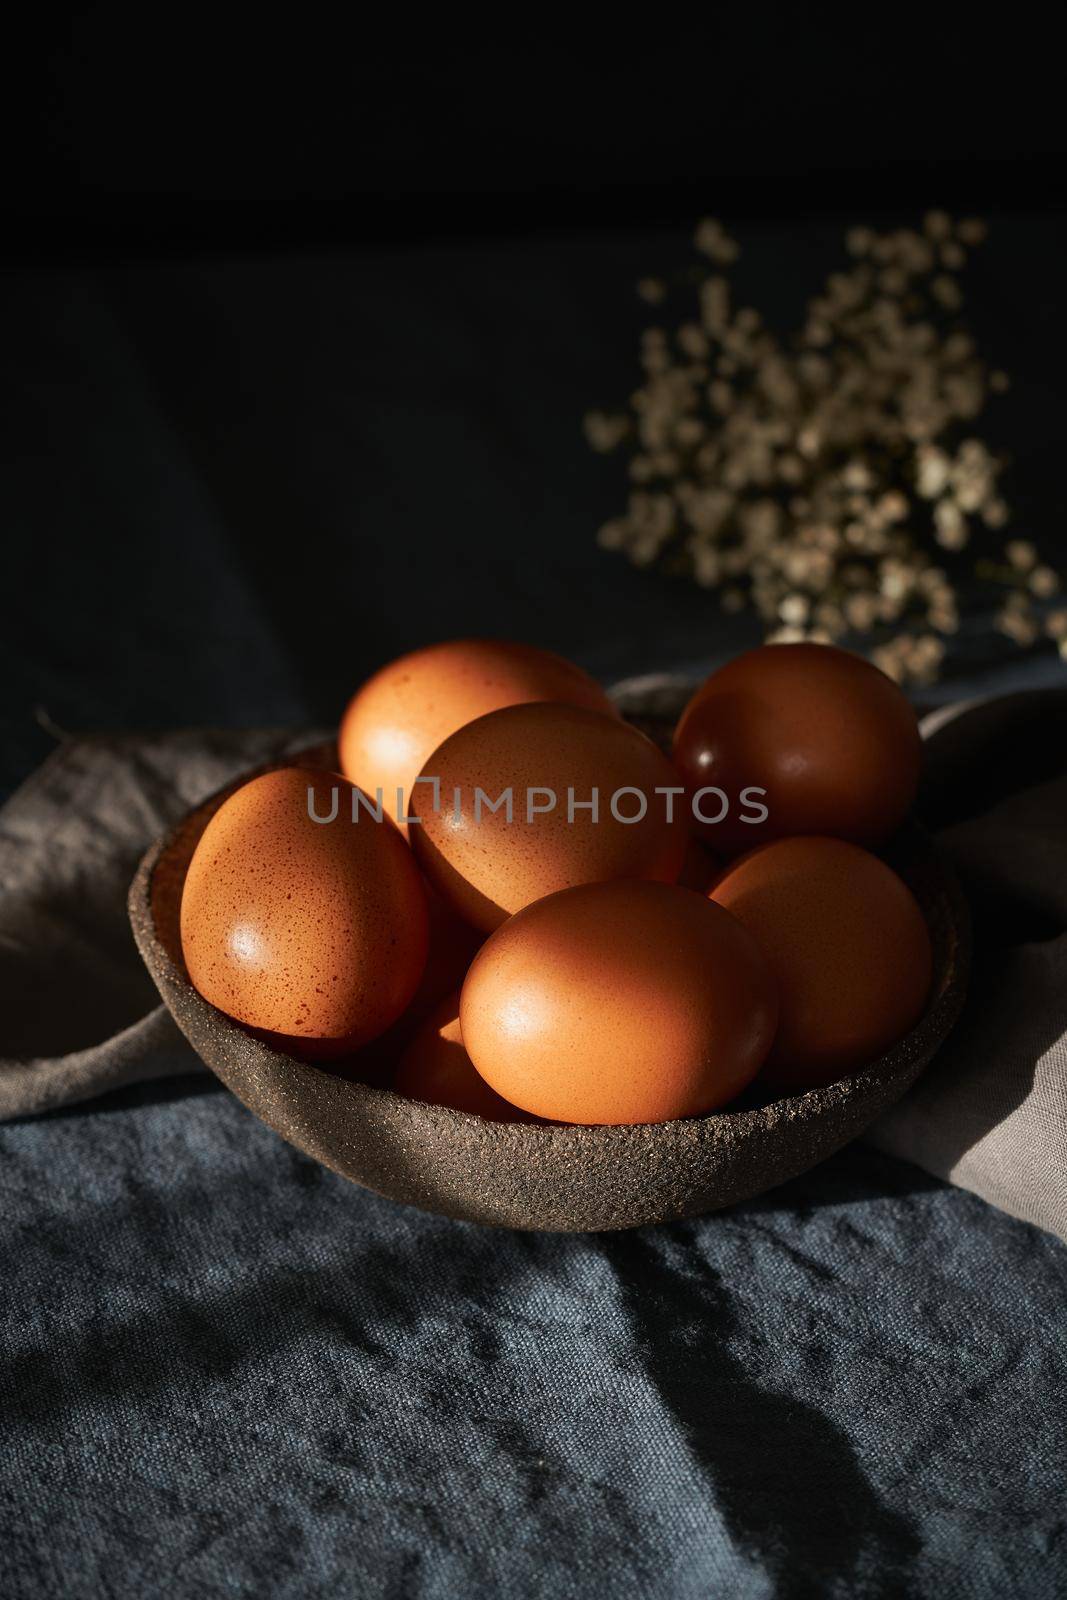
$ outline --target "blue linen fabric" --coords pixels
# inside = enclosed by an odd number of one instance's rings
[[[1067,1577],[1067,1249],[1058,1241],[867,1147],[854,1146],[803,1179],[724,1215],[617,1235],[558,1236],[488,1231],[420,1214],[354,1188],[286,1146],[226,1094],[193,1079],[140,1086],[87,1107],[0,1126],[3,1464],[0,1474],[0,1592],[10,1599],[107,1595],[667,1596],[1057,1596]]]

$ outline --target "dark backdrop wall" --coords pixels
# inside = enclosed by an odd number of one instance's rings
[[[542,38],[505,43],[442,42],[410,27],[388,44],[350,35],[336,18],[218,9],[204,27],[89,4],[67,21],[49,14],[10,49],[5,204],[16,225],[8,248],[32,256],[250,246],[296,247],[434,234],[462,236],[579,228],[684,224],[708,206],[737,218],[913,208],[919,192],[971,210],[1044,209],[1061,197],[1065,142],[1061,69],[1048,9],[1023,5],[987,18],[967,7],[820,8],[767,4],[716,8],[698,23],[649,14],[590,43]]]
[[[853,16],[847,30],[815,21],[808,7],[719,10],[698,33],[664,34],[656,16],[606,45],[356,45],[307,20],[218,20],[203,32],[87,6],[72,22],[48,16],[8,51],[1,383],[0,522],[4,535],[3,784],[16,782],[50,746],[49,722],[71,730],[200,722],[332,720],[356,683],[383,659],[427,639],[465,632],[510,633],[566,651],[606,677],[647,667],[699,665],[749,636],[688,585],[629,567],[593,542],[623,492],[618,465],[590,456],[580,433],[584,410],[624,399],[636,379],[637,278],[681,261],[693,220],[710,211],[734,224],[745,249],[742,284],[786,328],[836,257],[844,223],[916,217],[932,204],[994,216],[994,232],[974,271],[972,316],[983,342],[1017,380],[996,423],[1017,462],[1012,494],[1041,535],[1062,530],[1062,164],[1065,139],[1056,54],[1018,8],[992,28],[971,13]]]

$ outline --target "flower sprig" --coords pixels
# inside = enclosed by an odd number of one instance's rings
[[[642,382],[625,413],[587,415],[587,439],[598,451],[627,450],[630,488],[626,510],[600,528],[599,541],[642,566],[661,561],[685,569],[730,611],[754,606],[771,639],[864,639],[877,663],[899,680],[930,681],[938,675],[949,637],[960,628],[960,592],[974,577],[998,593],[997,627],[1021,647],[1049,636],[1067,660],[1067,611],[1050,609],[1061,580],[1029,541],[1009,535],[1010,514],[1000,489],[1003,463],[974,432],[990,395],[1008,387],[1005,375],[988,369],[961,317],[960,271],[986,232],[982,223],[931,211],[920,230],[875,231],[857,226],[845,236],[849,266],[830,275],[793,340],[781,341],[752,307],[735,308],[728,272],[739,254],[737,244],[714,219],[700,223],[694,243],[708,263],[696,279],[696,306],[669,326],[651,325],[641,337]],[[666,307],[670,287],[659,279],[644,279],[638,291],[650,306]]]

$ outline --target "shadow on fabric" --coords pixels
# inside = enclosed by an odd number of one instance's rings
[[[618,1275],[636,1343],[664,1403],[687,1438],[697,1465],[711,1482],[716,1503],[739,1545],[752,1552],[773,1576],[778,1600],[815,1600],[838,1582],[887,1599],[907,1591],[907,1567],[921,1544],[905,1520],[883,1506],[872,1489],[845,1433],[814,1406],[754,1384],[744,1362],[732,1354],[727,1343],[740,1324],[723,1285],[693,1248],[686,1224],[674,1227],[600,1236],[600,1245]],[[798,1517],[798,1486],[807,1499],[807,1514]],[[665,1280],[671,1285],[669,1300],[661,1290]]]

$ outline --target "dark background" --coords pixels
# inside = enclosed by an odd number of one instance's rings
[[[431,38],[416,21],[392,44],[354,39],[309,16],[160,21],[96,7],[22,28],[7,53],[4,277],[0,289],[4,573],[3,785],[29,772],[61,729],[334,719],[354,686],[383,659],[427,640],[468,632],[510,634],[563,650],[604,676],[667,666],[695,670],[754,635],[689,584],[632,568],[595,547],[595,529],[622,501],[620,465],[591,456],[580,433],[585,409],[621,403],[635,382],[637,332],[649,316],[632,292],[636,278],[683,262],[693,222],[708,212],[724,217],[744,245],[739,284],[786,331],[837,258],[849,222],[915,221],[930,205],[993,217],[993,233],[970,274],[971,319],[985,349],[1016,381],[987,428],[1016,461],[1010,491],[1021,533],[1062,548],[1062,176],[1065,136],[1057,51],[1024,8],[986,25],[972,12],[852,14],[846,29],[797,7],[718,11],[697,29],[651,15],[611,29],[612,42],[463,45]],[[947,693],[1001,668],[1005,648],[989,641],[949,666]]]
[[[965,7],[815,9],[775,4],[714,8],[703,18],[618,17],[596,42],[518,37],[511,43],[460,43],[412,26],[388,41],[354,36],[322,13],[247,16],[218,8],[202,28],[186,12],[180,25],[91,5],[69,20],[48,17],[10,53],[8,106],[14,138],[6,198],[15,250],[33,259],[245,248],[293,249],[429,237],[462,238],[625,227],[685,227],[706,211],[761,219],[904,209],[932,202],[977,211],[1043,210],[1061,198],[1065,143],[1061,61],[1047,11],[1022,5],[987,20]]]

